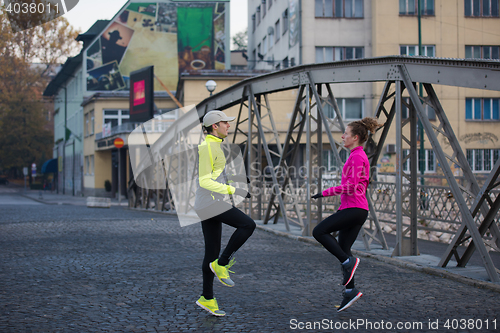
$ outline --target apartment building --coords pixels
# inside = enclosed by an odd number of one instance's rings
[[[445,58],[499,59],[500,49],[499,0],[420,0],[422,51],[419,50],[418,0],[248,0],[248,41],[249,65],[257,69],[279,70],[289,66],[393,55],[416,55]],[[474,172],[480,173],[489,171],[500,154],[500,142],[495,130],[499,125],[499,92],[436,85],[435,89]],[[383,83],[361,83],[357,84],[332,84],[331,88],[346,122],[373,115],[383,87]],[[394,131],[387,139],[388,148],[378,164],[381,171],[394,172],[395,156],[389,145],[396,144]],[[429,142],[424,135],[425,155],[425,172],[434,174],[437,170],[437,163]],[[275,118],[285,119],[288,110],[276,110]],[[432,108],[426,107],[430,119],[436,119]],[[325,153],[329,157],[324,159],[328,165],[331,153]],[[333,133],[336,139],[340,138],[341,133]],[[333,109],[325,111],[333,116]],[[403,107],[403,118],[408,112]]]

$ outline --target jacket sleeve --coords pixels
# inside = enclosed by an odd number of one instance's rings
[[[216,192],[222,194],[232,194],[235,192],[235,188],[232,186],[220,183],[215,180],[220,174],[215,174],[212,169],[212,163],[209,155],[208,148],[205,144],[204,146],[199,147],[199,181],[200,187],[212,192]]]
[[[345,194],[350,195],[365,195],[366,191],[366,187],[361,180],[365,175],[365,168],[363,158],[360,156],[352,156],[348,161],[345,169],[345,173],[342,174],[343,182],[341,182],[341,185],[329,188],[323,191],[322,194],[325,197]]]

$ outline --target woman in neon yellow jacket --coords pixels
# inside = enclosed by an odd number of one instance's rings
[[[226,195],[238,195],[249,199],[250,195],[246,190],[234,187],[228,182],[245,182],[249,179],[245,176],[227,176],[225,171],[226,159],[221,147],[222,140],[228,136],[229,122],[236,118],[226,116],[223,112],[216,110],[207,113],[203,119],[203,126],[208,134],[203,142],[198,146],[199,160],[199,185],[196,192],[195,209],[200,218],[205,242],[205,254],[202,266],[203,278],[203,292],[196,304],[216,316],[224,316],[225,312],[220,310],[213,294],[213,282],[215,275],[224,286],[233,287],[234,283],[229,276],[229,269],[234,262],[233,255],[246,241],[252,234],[255,228],[255,222],[241,211],[223,200]],[[221,244],[222,223],[236,228],[222,254],[220,254]]]

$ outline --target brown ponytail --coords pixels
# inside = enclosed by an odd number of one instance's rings
[[[359,139],[359,143],[362,144],[367,141],[368,137],[368,132],[375,133],[376,129],[382,126],[382,124],[379,124],[376,118],[365,117],[363,119],[349,123],[348,125],[351,129],[352,136],[358,135]]]

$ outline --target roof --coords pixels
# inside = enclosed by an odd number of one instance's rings
[[[88,29],[85,33],[79,34],[76,39],[78,41],[82,41],[84,44],[83,49],[85,49],[90,42],[106,28],[110,21],[108,20],[97,20],[93,25],[92,27]]]
[[[61,87],[69,78],[73,77],[73,73],[75,72],[76,68],[82,64],[82,58],[83,60],[82,52],[76,56],[68,58],[64,65],[62,67],[53,80],[51,80],[44,92],[42,96],[53,96],[59,91]]]

